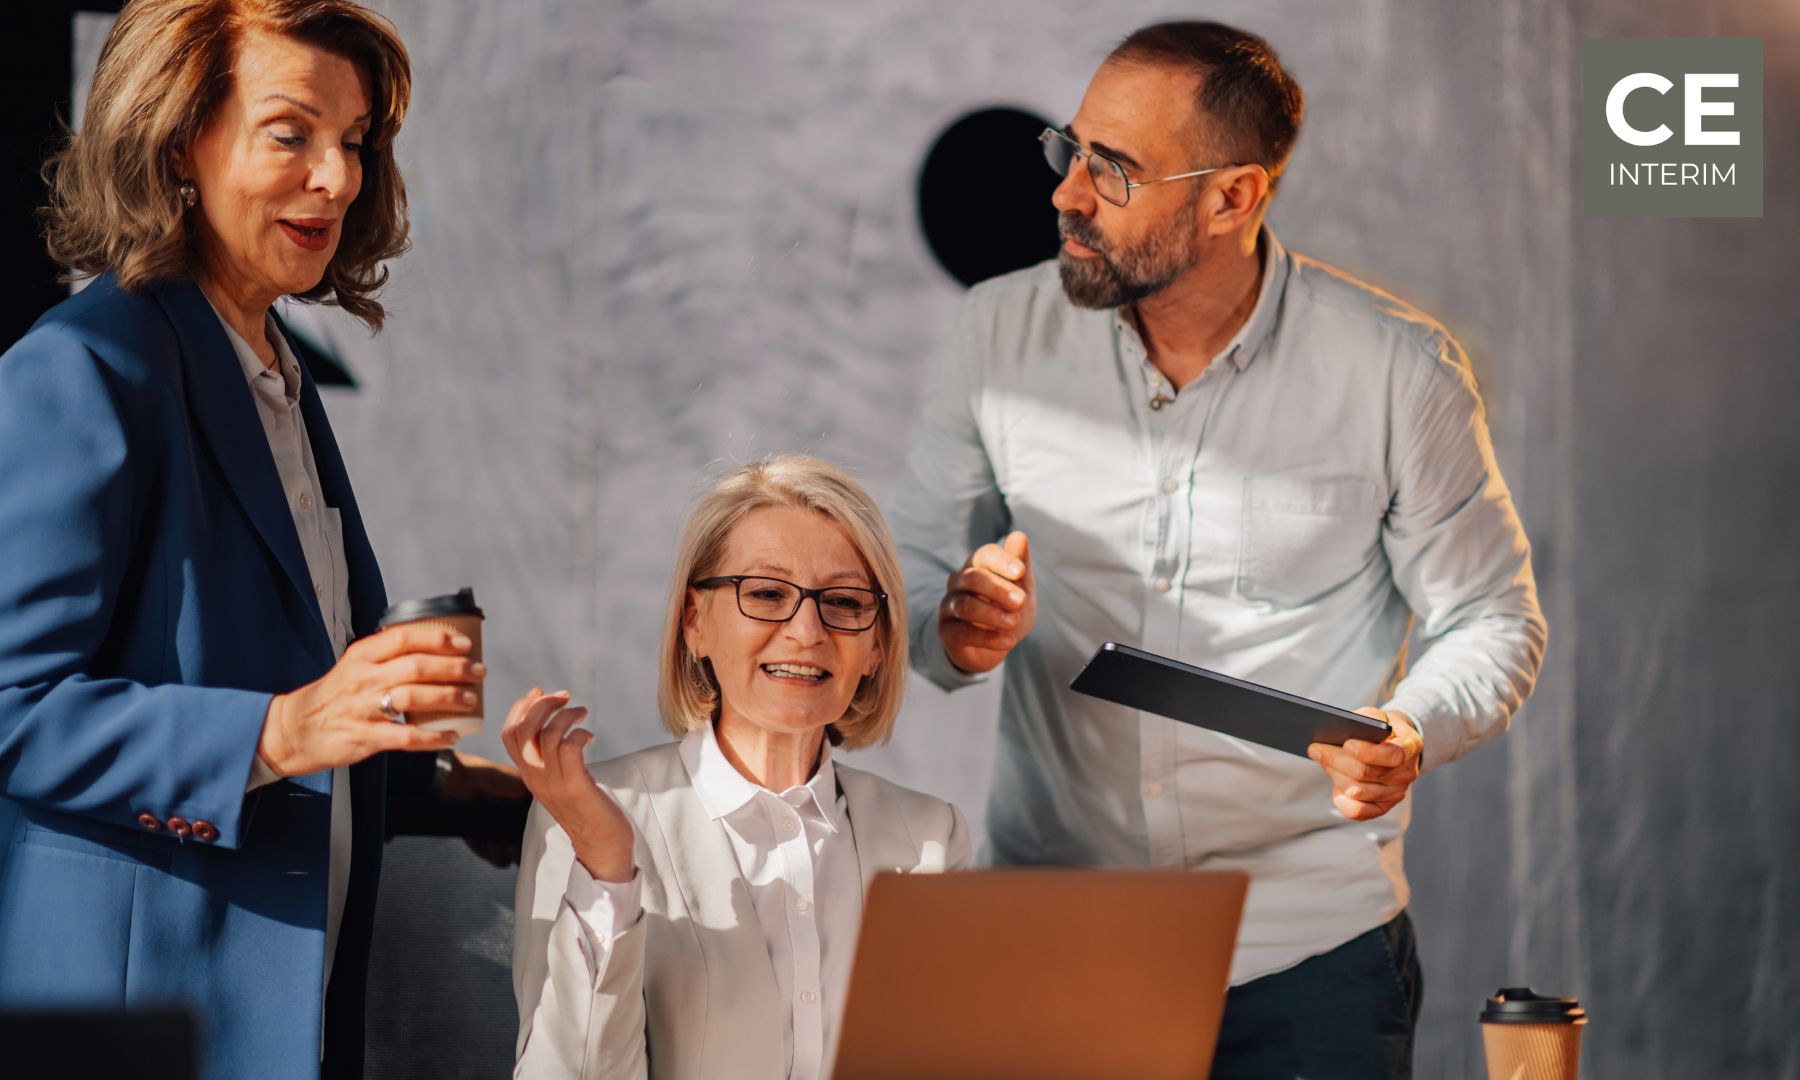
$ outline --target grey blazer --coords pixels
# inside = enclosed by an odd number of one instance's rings
[[[702,1080],[781,1077],[786,1066],[775,975],[749,892],[722,824],[708,818],[674,742],[590,766],[590,771],[633,821],[645,915],[617,941],[601,980],[594,982],[592,946],[563,895],[574,858],[569,838],[541,806],[533,806],[527,823],[516,896],[513,976],[520,1017],[515,1077],[545,1080],[647,1077]],[[966,867],[972,857],[968,829],[959,812],[947,803],[833,761],[847,805],[865,890],[877,871],[935,872]]]

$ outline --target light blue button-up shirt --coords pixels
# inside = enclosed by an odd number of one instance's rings
[[[977,681],[950,664],[936,633],[946,579],[976,548],[1018,528],[1029,535],[1038,592],[1037,625],[1004,664],[999,743],[988,814],[991,859],[999,863],[1244,869],[1253,877],[1231,980],[1237,984],[1322,953],[1394,917],[1409,898],[1400,855],[1411,799],[1374,822],[1348,822],[1330,804],[1331,785],[1315,762],[1072,693],[1067,686],[1099,644],[1113,640],[1346,708],[1375,704],[1409,714],[1422,732],[1426,768],[1440,767],[1504,730],[1534,683],[1546,639],[1524,534],[1493,454],[1478,393],[1461,347],[1429,316],[1328,266],[1291,254],[1265,229],[1262,284],[1255,309],[1233,341],[1170,405],[1151,409],[1157,386],[1135,325],[1121,312],[1076,309],[1063,295],[1054,262],[996,279],[973,289],[935,366],[894,509],[919,670],[947,689]],[[1424,647],[1409,671],[1404,647],[1416,612]]]

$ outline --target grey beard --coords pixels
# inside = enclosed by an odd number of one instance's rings
[[[1198,259],[1190,238],[1195,226],[1195,209],[1191,203],[1178,213],[1168,232],[1157,234],[1137,249],[1125,251],[1115,259],[1113,251],[1102,246],[1087,221],[1065,214],[1060,222],[1062,234],[1099,251],[1099,258],[1079,259],[1064,252],[1058,255],[1059,276],[1066,296],[1074,306],[1090,309],[1112,309],[1135,303],[1161,291],[1192,267]]]
[[[1078,259],[1064,252],[1058,256],[1058,266],[1062,287],[1069,301],[1077,307],[1096,310],[1118,308],[1137,302],[1158,292],[1180,275],[1181,268],[1146,278],[1129,275],[1105,255],[1095,259]]]

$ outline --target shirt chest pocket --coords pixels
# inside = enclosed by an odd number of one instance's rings
[[[1382,511],[1377,484],[1365,478],[1301,479],[1263,476],[1243,479],[1235,588],[1241,598],[1291,607],[1311,603],[1353,580],[1379,556],[1379,535]]]

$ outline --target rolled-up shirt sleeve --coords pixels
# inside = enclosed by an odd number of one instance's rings
[[[982,681],[986,677],[966,672],[952,664],[938,636],[938,608],[946,592],[948,579],[979,546],[1002,539],[1010,523],[978,421],[977,389],[983,382],[984,335],[992,335],[991,319],[982,318],[984,291],[978,287],[965,302],[946,341],[935,356],[891,515],[905,581],[911,633],[910,652],[914,668],[945,691]]]
[[[592,979],[596,985],[602,980],[614,944],[643,917],[641,872],[635,869],[629,881],[619,883],[598,881],[591,875],[578,859],[571,863],[564,900],[576,916],[592,949],[587,954]]]
[[[1383,541],[1395,584],[1418,617],[1422,654],[1383,707],[1409,715],[1422,733],[1426,769],[1446,764],[1508,728],[1512,716],[1531,692],[1543,659],[1548,629],[1538,603],[1527,538],[1495,459],[1482,404],[1467,359],[1452,339],[1439,334],[1413,379],[1395,421],[1391,459],[1393,496],[1383,527]]]
[[[513,984],[520,1017],[514,1076],[523,1080],[575,1076],[640,1077],[647,1076],[646,1009],[643,988],[646,923],[642,913],[641,873],[618,885],[595,882],[575,857],[568,835],[541,804],[534,804],[526,822],[515,898]]]

